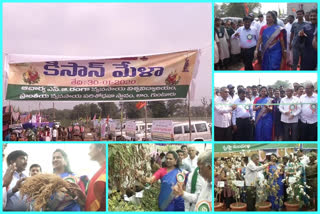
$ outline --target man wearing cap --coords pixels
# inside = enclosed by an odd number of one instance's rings
[[[304,141],[317,141],[317,94],[314,93],[314,87],[312,83],[307,83],[305,86],[305,90],[306,94],[301,96],[300,99],[301,103],[301,113],[300,117],[301,121],[301,128],[302,132],[300,134],[301,140]]]
[[[236,39],[240,40],[241,54],[245,68],[245,70],[253,70],[252,62],[254,58],[254,51],[256,47],[257,41],[257,28],[251,25],[252,19],[249,17],[245,17],[243,18],[244,24],[244,26],[237,29],[237,31],[232,35],[231,39]]]
[[[220,96],[217,97],[214,102],[214,139],[217,141],[230,141],[232,140],[232,136],[231,119],[232,112],[236,107],[233,103],[232,99],[228,98],[229,94],[228,95],[229,91],[227,87],[222,87],[220,90]]]
[[[281,120],[283,123],[284,131],[284,135],[283,137],[284,141],[297,141],[298,139],[298,115],[299,115],[301,111],[301,107],[299,98],[293,96],[293,90],[294,89],[290,88],[286,90],[286,97],[282,99],[280,103],[279,110],[282,114],[281,115]]]

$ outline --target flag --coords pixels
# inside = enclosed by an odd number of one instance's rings
[[[100,124],[101,121],[101,113],[98,120]]]
[[[93,118],[93,120],[96,120],[96,113]]]
[[[244,7],[246,16],[248,16],[249,11],[248,4],[246,3],[244,3]]]
[[[139,110],[145,106],[146,106],[147,103],[145,102],[140,102],[136,103],[136,108]]]
[[[108,113],[106,123],[109,123],[109,115]]]
[[[296,10],[295,8],[294,8],[292,8],[292,12],[294,12],[295,14]]]

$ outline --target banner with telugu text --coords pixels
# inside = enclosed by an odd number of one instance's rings
[[[197,70],[198,50],[194,50],[147,56],[105,59],[85,60],[52,61],[20,63],[9,64],[8,84],[6,100],[31,100],[44,101],[48,100],[75,101],[117,101],[162,100],[186,98],[193,75]]]

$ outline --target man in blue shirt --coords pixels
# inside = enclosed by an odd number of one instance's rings
[[[310,19],[311,23],[306,23],[303,28],[299,33],[300,39],[300,43],[304,43],[304,45],[301,60],[301,70],[316,70],[317,66],[317,53],[316,49],[313,48],[312,43],[317,27],[317,11],[318,10],[314,9],[310,11]]]

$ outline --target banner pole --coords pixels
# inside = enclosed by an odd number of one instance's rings
[[[145,114],[145,141],[147,141],[147,102],[146,100],[146,105],[144,106]]]
[[[123,104],[124,103],[120,102],[121,110],[120,122],[120,126],[121,136],[122,138],[123,133],[122,129],[123,115]]]
[[[188,99],[187,97],[188,101],[188,112],[189,126],[189,141],[191,141],[192,137],[192,133],[191,120],[190,105],[190,91],[188,91]]]

